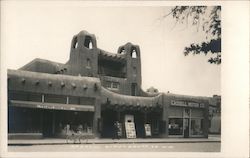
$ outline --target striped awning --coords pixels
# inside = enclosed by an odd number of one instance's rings
[[[58,110],[75,111],[86,111],[93,112],[95,111],[94,106],[95,105],[82,105],[68,104],[50,103],[38,102],[24,101],[14,100],[10,100],[9,106],[20,107],[30,108],[45,109]]]

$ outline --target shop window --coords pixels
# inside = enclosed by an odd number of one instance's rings
[[[192,118],[191,121],[191,135],[203,135],[203,119],[199,118]]]
[[[9,107],[8,110],[8,132],[11,133],[40,133],[41,131],[40,119],[41,111],[36,109],[28,108],[23,108]]]
[[[169,131],[169,135],[183,135],[183,119],[181,118],[169,118],[169,128],[168,126]]]
[[[134,48],[131,54],[132,58],[137,58],[137,54]]]

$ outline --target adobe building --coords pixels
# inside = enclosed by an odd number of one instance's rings
[[[70,129],[74,130],[80,125],[85,133],[89,133],[92,137],[103,138],[112,138],[115,131],[114,123],[119,122],[120,136],[124,138],[163,137],[208,137],[209,121],[209,112],[208,114],[209,101],[209,97],[199,97],[180,95],[168,93],[149,93],[142,90],[141,85],[142,80],[141,73],[141,54],[139,46],[129,43],[119,47],[117,54],[111,53],[98,48],[95,35],[89,33],[85,31],[82,31],[73,37],[71,47],[69,60],[64,64],[41,59],[35,59],[17,70],[8,70],[8,135],[10,139],[30,137],[38,138],[49,137],[65,137],[66,133],[66,126],[69,125]]]

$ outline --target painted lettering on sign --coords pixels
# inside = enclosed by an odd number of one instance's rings
[[[205,104],[203,103],[190,102],[177,100],[171,100],[171,105],[175,106],[190,107],[201,108],[205,108]]]
[[[186,106],[185,102],[183,101],[171,100],[171,105],[180,106]]]
[[[188,106],[193,107],[199,107],[199,103],[189,102],[188,101]]]
[[[66,108],[62,106],[47,105],[38,105],[40,104],[36,105],[37,108],[48,109],[52,109],[65,110],[76,110],[76,108],[72,107]]]

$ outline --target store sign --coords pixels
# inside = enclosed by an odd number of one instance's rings
[[[151,135],[151,125],[150,124],[146,124],[144,125],[145,131],[145,133],[146,137],[150,137]]]
[[[36,105],[37,108],[47,109],[51,109],[64,110],[75,110],[77,109],[73,107],[69,107],[67,108],[62,106],[58,107],[60,106],[46,105]]]
[[[205,107],[204,103],[189,102],[185,101],[171,100],[171,105],[175,106],[188,107],[202,108],[206,108]]]
[[[181,101],[171,100],[171,105],[180,106],[187,106],[185,102],[183,101]]]

